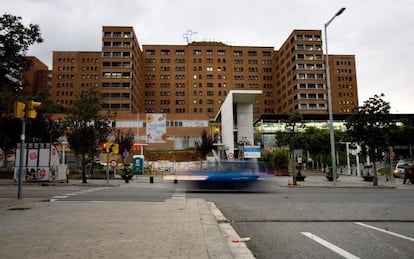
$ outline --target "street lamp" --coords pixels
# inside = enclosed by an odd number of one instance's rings
[[[329,59],[328,49],[327,32],[327,28],[333,20],[344,12],[346,8],[344,7],[343,7],[324,25],[325,43],[325,47],[326,55],[325,53],[326,67],[327,84],[328,92],[328,102],[329,122],[330,138],[331,152],[332,174],[333,179],[333,183],[336,184],[336,168],[335,145],[334,135],[333,120],[332,101],[331,82],[330,78]]]

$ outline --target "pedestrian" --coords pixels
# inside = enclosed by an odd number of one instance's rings
[[[404,177],[403,184],[406,184],[407,179],[411,180],[410,179],[410,177],[411,167],[405,167],[404,170]]]

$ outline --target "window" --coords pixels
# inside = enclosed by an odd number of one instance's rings
[[[196,55],[201,55],[202,54],[201,50],[193,50],[193,54]]]
[[[170,50],[161,50],[160,54],[163,55],[170,55]]]
[[[248,56],[257,56],[257,52],[255,51],[248,51]]]
[[[243,55],[243,51],[234,51],[233,54],[235,56],[242,56]]]

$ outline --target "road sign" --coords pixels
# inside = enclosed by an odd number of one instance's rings
[[[232,153],[228,153],[228,157],[229,159],[233,159],[234,158],[234,154]]]
[[[114,168],[117,166],[117,162],[114,160],[113,160],[110,162],[110,166]]]

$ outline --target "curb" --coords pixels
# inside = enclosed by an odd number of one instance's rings
[[[240,240],[240,237],[234,229],[227,219],[221,212],[213,202],[207,202],[209,208],[217,222],[218,225],[223,235],[227,241],[227,243],[234,257],[235,258],[252,259],[256,258],[251,251],[247,246],[245,242],[233,242],[236,240]]]

